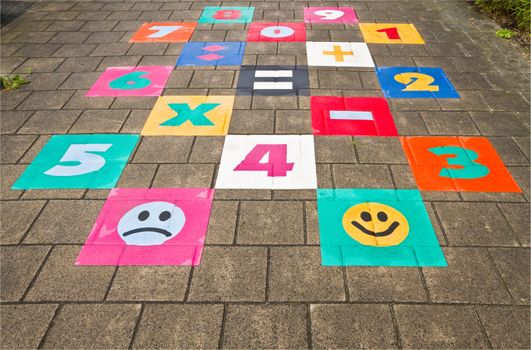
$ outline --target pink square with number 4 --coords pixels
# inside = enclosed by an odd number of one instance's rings
[[[99,215],[76,261],[76,265],[110,265],[114,266],[133,265],[196,265],[200,263],[214,192],[214,190],[203,188],[175,188],[153,189],[116,188],[112,190]]]
[[[108,67],[100,76],[85,96],[91,97],[108,96],[160,96],[174,67],[170,66],[140,66],[136,67],[128,66],[126,67]]]
[[[304,18],[306,23],[338,23],[351,24],[358,23],[358,19],[356,13],[352,8],[346,7],[312,7],[304,9]]]

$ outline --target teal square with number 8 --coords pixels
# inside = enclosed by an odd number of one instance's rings
[[[252,20],[254,12],[254,7],[220,7],[208,6],[204,8],[204,9],[198,23],[217,23],[215,24],[223,23],[227,24],[244,23],[250,23]]]
[[[51,137],[49,141],[11,188],[14,189],[77,189],[94,188],[101,189],[114,188],[125,166],[139,139],[138,135],[91,134],[93,135],[56,135]]]

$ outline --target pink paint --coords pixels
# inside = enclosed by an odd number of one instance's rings
[[[293,170],[294,163],[287,163],[287,144],[257,144],[248,154],[244,159],[234,170],[237,171],[267,171],[267,177],[285,177],[288,171]],[[267,162],[263,161],[267,154]]]
[[[353,23],[358,23],[358,19],[356,13],[352,8],[348,7],[310,7],[304,9],[304,17],[306,23],[346,23],[344,24]]]
[[[174,67],[170,66],[144,66],[130,67],[108,67],[100,76],[85,96],[91,97],[108,96],[160,96],[169,77]],[[137,81],[136,87],[141,86],[143,88],[134,88]],[[121,84],[122,79],[127,81]],[[126,79],[129,75],[132,79]]]
[[[213,198],[214,190],[205,188],[182,189],[178,188],[150,189],[118,188],[112,190],[99,215],[76,261],[76,265],[112,265],[116,266],[131,265],[196,265],[200,263]],[[129,240],[140,237],[131,229],[146,226],[150,227],[157,226],[154,221],[158,222],[175,235],[168,238],[163,235],[153,235],[157,237],[162,237],[166,241],[150,245],[127,244],[125,239]],[[163,203],[167,206],[174,206],[175,210],[171,212],[171,218],[166,218],[162,211],[151,211],[149,219],[135,212],[136,208],[141,205],[140,214],[149,202],[148,207],[154,203]],[[175,225],[175,219],[179,213],[183,213],[184,225]],[[123,236],[124,232],[134,233],[126,237]],[[128,231],[123,229],[125,222]],[[135,220],[127,220],[123,217],[130,218]],[[178,228],[172,231],[169,227]]]

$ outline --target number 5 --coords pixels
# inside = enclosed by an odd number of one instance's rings
[[[59,162],[77,162],[80,164],[74,165],[57,165],[43,173],[52,176],[77,176],[97,171],[105,165],[106,159],[99,155],[90,153],[88,152],[106,152],[113,144],[71,144]]]

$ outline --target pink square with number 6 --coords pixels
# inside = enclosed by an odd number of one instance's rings
[[[106,96],[160,96],[171,73],[174,67],[170,66],[140,66],[136,67],[108,67],[97,80],[85,96],[91,97]]]
[[[352,8],[346,7],[312,7],[304,9],[304,17],[306,23],[336,23],[353,24],[358,23],[358,19],[356,13]]]

